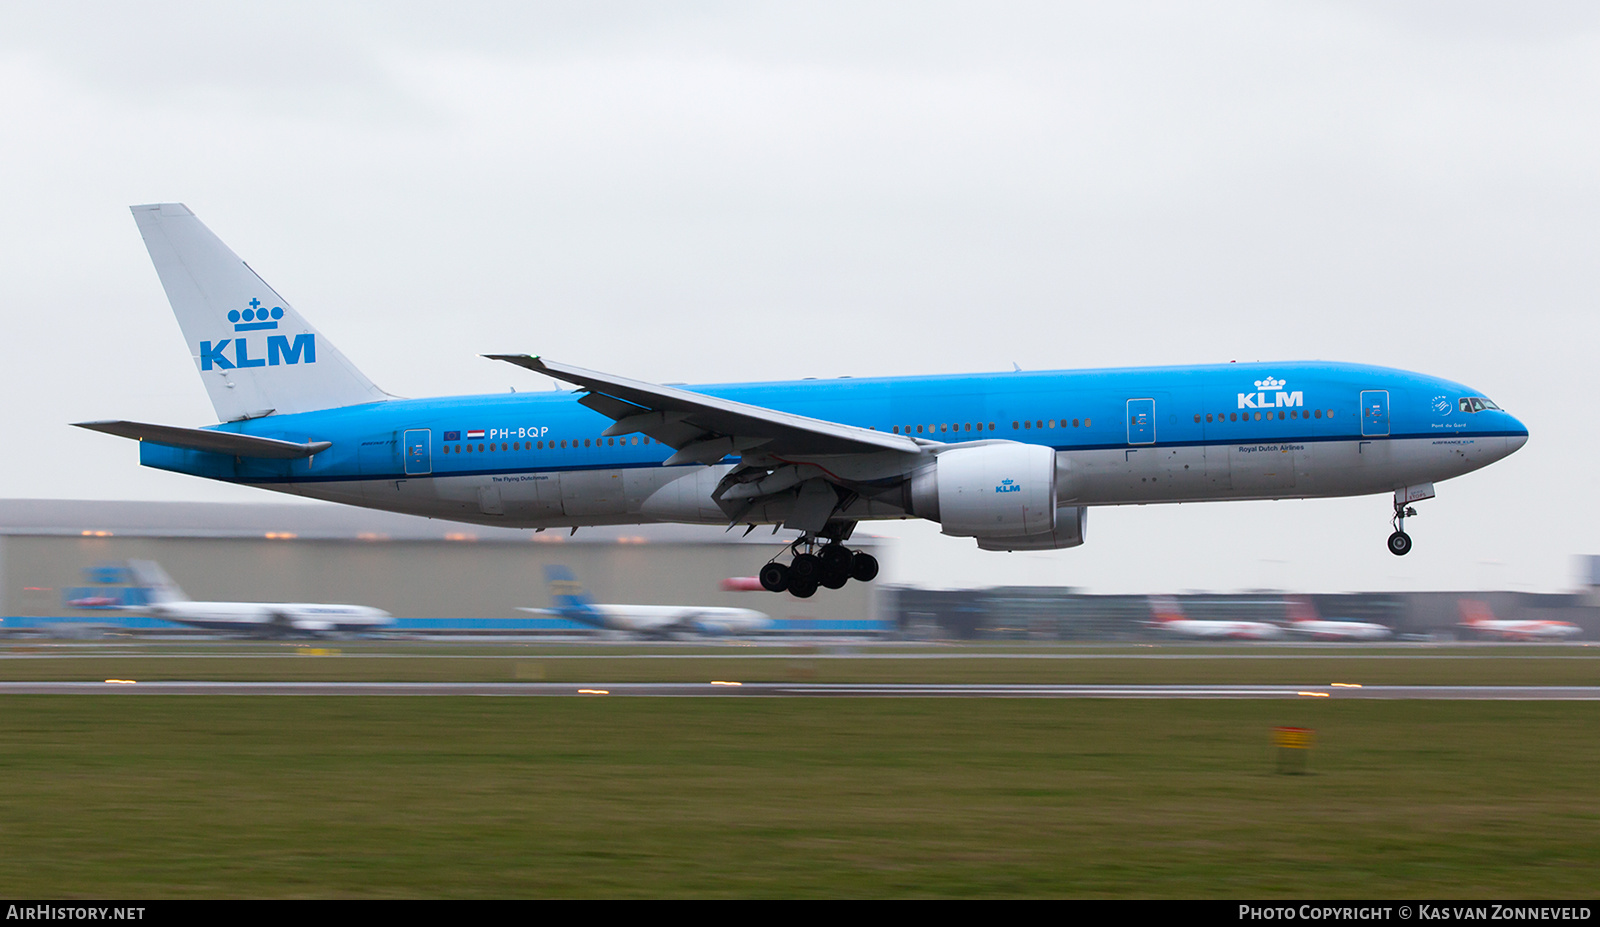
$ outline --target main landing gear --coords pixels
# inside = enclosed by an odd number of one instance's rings
[[[1415,517],[1417,513],[1414,507],[1397,502],[1394,508],[1394,515],[1392,520],[1395,530],[1387,539],[1387,545],[1390,552],[1397,556],[1404,556],[1412,550],[1412,539],[1404,530],[1404,521],[1406,517]]]
[[[879,564],[875,557],[860,551],[852,551],[836,539],[820,545],[815,537],[807,535],[796,540],[789,548],[795,555],[788,566],[775,561],[767,563],[759,573],[760,584],[771,592],[788,592],[800,598],[811,597],[821,585],[830,589],[840,589],[851,579],[862,582],[872,581],[879,573]]]

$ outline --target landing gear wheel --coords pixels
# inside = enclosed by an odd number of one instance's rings
[[[763,588],[771,592],[780,593],[789,587],[790,569],[782,564],[774,562],[764,565],[759,574],[759,580]]]
[[[1387,545],[1390,552],[1397,556],[1405,556],[1412,548],[1412,541],[1408,534],[1402,531],[1396,531],[1388,537]]]
[[[838,543],[831,543],[821,548],[817,555],[826,565],[843,567],[848,570],[852,557],[852,552]]]
[[[875,557],[859,551],[854,553],[851,562],[851,578],[861,582],[868,582],[874,579],[879,571],[879,564]]]
[[[825,561],[818,575],[818,580],[821,585],[830,589],[840,589],[851,579],[847,560],[845,564]]]
[[[792,591],[796,582],[802,580],[809,582],[814,590],[822,568],[822,561],[817,556],[810,554],[800,554],[795,556],[790,566],[790,587]]]
[[[788,590],[791,594],[799,598],[808,598],[814,594],[819,586],[815,578],[801,578],[791,575]]]

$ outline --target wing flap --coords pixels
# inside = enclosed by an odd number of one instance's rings
[[[302,443],[230,432],[125,421],[75,422],[76,427],[165,446],[245,457],[277,459],[296,459],[309,457],[331,447],[333,442],[319,441]]]

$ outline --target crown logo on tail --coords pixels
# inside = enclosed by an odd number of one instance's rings
[[[235,332],[262,330],[274,330],[278,328],[278,321],[285,315],[282,307],[263,308],[259,299],[251,298],[248,308],[242,310],[230,310],[227,315],[228,320],[233,323]]]

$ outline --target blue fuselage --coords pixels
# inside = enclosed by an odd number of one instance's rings
[[[816,380],[691,387],[697,393],[943,444],[998,440],[1047,446],[1057,451],[1061,501],[1085,505],[1366,494],[1446,479],[1488,464],[1518,449],[1528,437],[1523,424],[1462,384],[1398,370],[1323,361],[893,378]],[[344,502],[457,520],[536,527],[655,521],[720,521],[722,514],[669,487],[709,468],[662,466],[674,450],[639,434],[603,437],[613,420],[579,404],[577,391],[389,401],[219,425],[219,429],[298,442],[331,441],[333,447],[304,460],[251,459],[142,443],[141,463],[147,466]],[[854,515],[864,518],[905,517],[892,501],[863,500]],[[781,514],[755,512],[740,520],[780,521]]]

